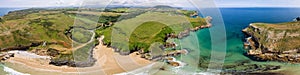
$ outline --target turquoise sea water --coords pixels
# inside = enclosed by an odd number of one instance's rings
[[[247,64],[262,64],[269,65],[282,66],[282,68],[288,68],[292,66],[300,66],[300,65],[296,64],[283,63],[279,62],[269,61],[260,62],[258,61],[254,61],[250,59],[244,55],[245,51],[243,48],[243,43],[244,35],[241,31],[245,28],[251,23],[257,22],[272,23],[288,22],[293,21],[293,19],[299,16],[300,16],[300,8],[220,8],[221,16],[223,20],[222,21],[224,22],[217,22],[220,20],[213,20],[213,27],[209,29],[203,29],[196,32],[194,36],[189,36],[181,41],[181,43],[184,43],[183,47],[186,48],[191,49],[191,55],[183,56],[178,58],[182,59],[182,61],[190,65],[184,68],[189,68],[194,67],[199,65],[193,63],[198,63],[202,64],[198,61],[210,61],[210,57],[213,56],[220,56],[223,54],[221,53],[226,53],[225,62],[224,60],[224,65],[234,65],[238,63],[239,62],[245,61],[250,62]],[[215,45],[219,43],[215,43],[218,42],[222,43],[223,42],[226,41],[226,48],[221,51],[215,51],[214,55],[211,55],[212,51],[212,49],[222,48],[224,48],[221,46],[214,46],[216,48],[211,48]],[[216,29],[222,25],[222,24],[226,24],[225,25],[226,32],[224,32],[220,29]],[[201,67],[200,70],[192,70],[193,71],[205,71],[208,69],[206,68]],[[226,33],[226,37],[218,36],[215,35],[218,34],[224,34]],[[214,17],[220,17],[220,15],[213,15],[211,16],[215,19]],[[216,38],[220,39],[218,40],[213,41],[210,39],[214,39]],[[222,60],[221,56],[220,59],[215,59],[218,60]],[[214,63],[210,63],[211,66]],[[191,71],[191,69],[186,70]],[[185,42],[185,41],[189,41],[190,42]],[[196,56],[200,55],[200,57]],[[211,31],[214,30],[213,32]],[[196,37],[197,39],[194,38]],[[201,59],[199,60],[196,59]]]

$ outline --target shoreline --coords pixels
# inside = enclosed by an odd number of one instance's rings
[[[93,66],[89,67],[77,67],[61,66],[57,66],[49,64],[50,60],[49,58],[39,58],[25,57],[28,55],[24,54],[15,54],[15,57],[13,57],[5,61],[5,62],[10,63],[12,63],[24,66],[40,71],[64,73],[84,73],[95,72],[95,68],[96,69],[100,69],[101,70],[96,70],[97,72],[101,72],[103,74],[109,74],[124,73],[152,63],[152,61],[144,58],[141,58],[141,55],[137,55],[136,56],[137,52],[130,53],[130,54],[125,56],[120,54],[119,52],[115,52],[113,49],[103,45],[102,40],[104,37],[102,36],[99,40],[99,44],[93,48],[92,52],[92,56],[97,60]],[[190,32],[195,31],[197,31],[204,28],[208,28],[212,25],[210,22],[212,18],[209,16],[205,17],[207,24],[193,28],[187,29],[179,34],[177,36],[178,39],[184,38],[184,37],[188,36]],[[128,62],[123,62],[120,60],[127,61],[132,61],[134,62],[126,63]],[[127,66],[133,64],[137,65],[135,66]],[[16,69],[19,70],[22,72],[22,69]],[[15,53],[20,53],[17,51],[15,51]],[[111,59],[115,59],[116,60],[111,60]],[[107,61],[102,61],[102,60],[106,60]],[[126,65],[124,66],[121,65]],[[31,71],[26,71],[29,72]]]
[[[137,55],[135,53],[131,53],[131,54],[126,56],[118,55],[120,54],[114,52],[112,48],[109,48],[103,45],[101,41],[104,37],[101,37],[99,40],[100,44],[96,46],[93,50],[93,57],[97,60],[93,66],[91,67],[86,67],[82,68],[78,67],[58,66],[56,66],[49,64],[50,59],[28,57],[20,52],[21,54],[17,54],[19,53],[17,50],[15,55],[16,56],[9,59],[4,62],[6,64],[11,64],[8,67],[12,68],[17,71],[24,73],[34,74],[39,72],[36,71],[46,72],[50,74],[52,73],[55,74],[55,73],[62,74],[74,74],[80,73],[89,74],[96,74],[94,73],[101,74],[105,74],[109,75],[126,72],[137,69],[141,67],[149,65],[152,62],[148,60],[141,58]],[[16,68],[20,67],[21,66],[25,67],[32,70],[31,71],[26,70],[28,69]],[[129,63],[128,60],[132,60]],[[127,62],[122,62],[122,61],[126,61]]]

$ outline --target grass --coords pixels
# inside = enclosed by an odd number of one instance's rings
[[[83,44],[88,42],[92,36],[92,32],[88,31],[95,29],[96,34],[95,38],[104,35],[104,44],[121,49],[123,52],[139,50],[144,50],[145,52],[149,52],[149,47],[155,43],[160,43],[160,45],[165,43],[166,34],[173,33],[177,34],[182,31],[189,28],[202,25],[205,20],[199,17],[197,18],[191,18],[185,15],[172,13],[168,12],[157,12],[153,11],[147,12],[144,10],[136,8],[136,9],[121,8],[119,9],[113,9],[106,12],[85,11],[75,12],[77,10],[69,9],[31,9],[12,12],[0,19],[6,20],[0,24],[0,48],[14,47],[19,46],[29,45],[32,43],[41,42],[45,42],[50,43],[46,47],[36,46],[29,49],[39,48],[43,48],[61,49],[58,55],[54,57],[54,60],[65,61],[87,61],[90,57],[90,50],[95,46],[95,42],[88,43],[88,44],[76,50],[71,49],[73,43],[73,47],[80,46]],[[151,49],[155,49],[159,48],[156,44],[155,47],[151,47]],[[110,25],[114,26],[102,26],[101,28],[101,24]],[[72,39],[77,42],[72,43]]]
[[[85,30],[81,28],[74,28],[72,34],[72,39],[77,42],[81,43],[85,43],[89,41],[91,38],[93,34],[92,32]]]
[[[94,43],[96,42],[92,42],[83,47],[78,49],[73,52],[73,56],[75,61],[88,61],[91,54],[91,48],[92,50],[95,44]]]
[[[162,43],[166,42],[164,41],[165,39],[167,34],[172,33],[172,29],[168,28],[167,25],[157,22],[149,21],[151,22],[146,22],[142,24],[134,30],[135,31],[131,34],[129,43],[130,50],[138,50],[142,49],[146,51],[147,53],[149,46],[153,43],[158,42]]]
[[[98,36],[99,35],[103,35],[107,38],[104,38],[104,43],[105,43],[113,47],[119,48],[120,49],[124,51],[133,51],[141,49],[145,50],[147,52],[150,45],[155,42],[159,42],[164,43],[165,41],[166,34],[169,33],[174,32],[172,33],[178,34],[183,31],[189,28],[196,27],[194,26],[199,26],[202,24],[206,24],[204,20],[203,22],[204,19],[199,17],[191,19],[191,18],[184,15],[180,15],[166,12],[163,13],[159,12],[146,12],[146,13],[139,15],[134,18],[123,20],[115,23],[114,27],[103,28],[96,30]]]
[[[271,24],[265,23],[254,23],[253,25],[261,29],[262,31],[260,33],[256,32],[252,29],[247,29],[247,32],[249,32],[253,34],[256,38],[259,38],[258,41],[261,44],[269,48],[270,45],[274,45],[275,46],[274,49],[276,51],[283,51],[295,49],[299,49],[300,47],[300,28],[300,22],[290,22],[286,23]],[[271,42],[274,40],[276,40],[275,42]],[[294,36],[291,35],[293,34]],[[281,36],[283,37],[278,37]]]
[[[19,45],[28,45],[32,43],[33,42],[41,42],[45,41],[52,42],[63,42],[67,43],[68,46],[66,47],[71,47],[71,42],[70,38],[65,35],[64,33],[72,24],[73,26],[73,19],[70,17],[66,15],[60,13],[56,13],[51,15],[46,15],[39,13],[34,13],[30,14],[27,14],[23,19],[9,20],[8,20],[2,24],[1,25],[0,31],[2,35],[2,37],[0,34],[0,43],[0,48],[13,47]],[[40,16],[40,15],[44,15],[45,16]]]

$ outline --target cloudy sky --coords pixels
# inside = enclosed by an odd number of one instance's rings
[[[95,5],[103,5],[102,3],[108,2],[112,5],[116,5],[135,6],[146,6],[163,5],[167,5],[181,7],[191,7],[193,3],[191,1],[193,0],[0,0],[0,7],[50,7],[69,6],[81,6],[90,4]],[[219,7],[300,7],[300,0],[214,0],[215,5],[214,3],[213,5]],[[207,1],[209,0],[199,0],[200,2]]]

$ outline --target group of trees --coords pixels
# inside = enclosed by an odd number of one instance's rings
[[[107,16],[103,15],[99,17],[98,23],[103,23],[107,25],[108,24],[111,22],[117,22],[119,17],[120,17],[120,15],[116,16]]]
[[[50,21],[48,20],[50,19],[46,19],[38,18],[39,19],[30,20],[30,24],[35,24],[42,25],[44,27],[49,27],[53,25],[54,23]]]

